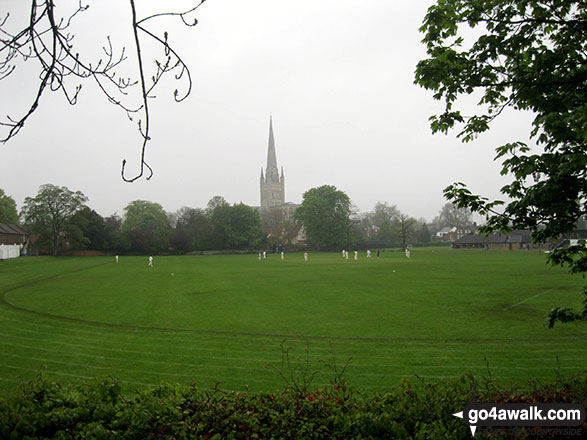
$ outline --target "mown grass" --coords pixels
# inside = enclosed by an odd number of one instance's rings
[[[316,385],[328,383],[332,343],[338,367],[352,357],[345,375],[357,389],[384,389],[414,374],[427,380],[458,377],[465,373],[489,375],[506,384],[552,378],[557,372],[568,374],[584,373],[587,362],[587,328],[584,323],[559,325],[550,331],[542,324],[549,309],[557,305],[580,307],[580,288],[585,280],[544,264],[544,255],[536,252],[477,252],[442,249],[415,249],[410,260],[401,252],[383,253],[380,259],[343,260],[340,254],[311,253],[307,264],[301,254],[287,254],[284,262],[274,255],[259,262],[256,255],[232,256],[155,257],[155,267],[147,268],[147,257],[122,257],[117,265],[112,258],[26,258],[0,262],[0,352],[0,389],[7,394],[17,389],[19,378],[29,379],[41,368],[60,381],[75,382],[99,375],[111,375],[139,388],[165,381],[211,386],[222,380],[222,388],[272,391],[283,386],[282,347],[292,347],[292,367],[318,370]]]

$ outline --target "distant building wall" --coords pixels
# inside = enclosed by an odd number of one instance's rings
[[[94,250],[66,250],[62,251],[59,251],[59,255],[62,256],[81,256],[79,257],[104,256],[113,255],[113,253],[111,252],[106,252]]]

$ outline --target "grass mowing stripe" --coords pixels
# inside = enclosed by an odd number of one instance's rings
[[[134,354],[142,356],[155,356],[159,357],[166,356],[191,359],[193,357],[182,354],[163,354],[158,352],[138,351],[117,349],[68,343],[50,341],[51,344],[78,348],[84,348],[92,350],[97,350],[127,354]],[[260,362],[264,363],[277,362],[279,359],[258,359],[260,358],[249,359],[241,357],[227,357],[201,356],[206,359],[223,360],[231,362],[236,361],[243,362]],[[35,346],[27,346],[20,344],[13,344],[2,342],[1,344],[8,346],[19,347],[30,349],[43,350],[47,350],[47,348]],[[32,338],[17,337],[16,338],[28,340],[36,340]],[[162,362],[162,364],[171,364],[167,362]],[[238,369],[242,367],[237,366],[233,367]],[[62,352],[59,350],[52,350],[56,352]],[[298,362],[292,361],[292,363],[302,363]],[[7,336],[3,334],[0,334],[0,336]],[[120,359],[127,359],[125,357]]]
[[[446,352],[455,353],[484,354],[488,352],[487,348],[483,349],[474,350],[464,347],[446,347],[429,347],[429,351],[435,349],[439,352],[448,353]],[[378,355],[382,352],[391,351],[395,353],[398,351],[418,351],[422,348],[420,346],[407,346],[379,347],[377,350],[378,358],[384,358],[386,357]],[[37,330],[26,329],[15,327],[4,327],[5,330],[10,329],[15,330],[16,334],[3,334],[7,337],[22,337],[21,333],[45,334]],[[538,354],[555,353],[559,351],[558,349],[546,349],[533,347],[533,352]],[[135,345],[136,341],[106,341],[110,344],[124,346]],[[184,346],[174,345],[174,348],[184,351],[198,349],[193,346]],[[567,347],[565,351],[576,352],[585,352],[585,349],[578,347]],[[78,336],[75,337],[68,335],[63,336],[99,343],[95,339],[89,338],[82,338]],[[227,351],[213,346],[202,349],[204,351]],[[250,353],[250,350],[237,350],[231,347],[230,352]],[[310,357],[324,357],[324,352],[319,354],[309,354]],[[256,347],[265,352],[267,347],[259,348],[257,345]],[[162,343],[168,343],[168,340],[163,340]],[[198,341],[199,345],[204,341]],[[438,358],[436,354],[433,357]],[[540,347],[544,347],[543,343]],[[39,338],[33,338],[36,340]],[[453,355],[451,358],[455,358]]]
[[[505,342],[524,342],[537,343],[541,345],[547,342],[578,342],[587,341],[587,337],[579,336],[574,337],[544,338],[445,338],[441,337],[437,338],[353,338],[349,340],[345,338],[338,338],[334,337],[329,339],[334,341],[338,340],[342,341],[346,344],[356,344],[373,343],[388,344],[406,342],[438,343],[439,342],[450,344],[451,343]],[[215,331],[211,331],[209,336],[215,336],[228,338],[239,337],[247,338],[254,337],[265,337],[270,340],[283,340],[304,341],[312,339],[299,335],[294,335],[290,337],[275,336],[266,334],[242,334],[232,333],[216,335]],[[136,334],[135,331],[142,331],[146,333],[143,337],[153,340],[158,340],[167,341],[170,339],[149,335],[150,332],[157,331],[162,329],[136,328],[131,328],[132,332],[131,335]],[[24,321],[11,319],[4,317],[0,317],[0,320],[22,323],[27,325],[31,325],[30,321]],[[54,325],[37,323],[34,325],[46,328],[62,328]],[[84,332],[88,334],[96,335],[96,331],[88,330]],[[259,346],[255,341],[248,341],[253,345]],[[317,338],[327,340],[330,338],[318,336]],[[171,329],[167,329],[172,334],[175,330]],[[76,333],[80,331],[76,327]],[[184,329],[179,331],[183,333]],[[206,334],[206,331],[201,332]]]
[[[182,351],[183,353],[190,352],[194,355],[200,355],[210,359],[244,359],[241,357],[235,358],[231,358],[224,356],[210,356],[209,352],[226,352],[226,349],[217,348],[213,346],[202,348],[199,344],[198,347],[174,345],[173,348]],[[442,356],[434,355],[433,359],[449,359],[453,360],[462,359],[467,359],[470,357],[477,357],[481,354],[486,354],[487,350],[472,351],[465,348],[449,348],[438,348],[439,352],[465,353],[471,356]],[[43,339],[37,337],[33,338],[27,338],[20,333],[44,334],[43,332],[36,330],[25,329],[17,327],[6,327],[5,325],[4,330],[15,330],[15,334],[0,333],[0,335],[9,338],[16,338],[34,341],[41,341],[52,342],[51,340]],[[108,341],[108,345],[123,346],[136,346],[136,341]],[[529,355],[525,355],[518,357],[513,357],[501,358],[492,356],[490,360],[515,361],[527,359]],[[379,355],[379,351],[375,354],[369,355],[369,358],[385,361],[386,360],[397,360],[398,356],[388,357]],[[560,350],[542,350],[533,351],[533,353],[537,359],[543,359],[546,353],[558,352]],[[396,352],[399,350],[420,352],[418,347],[390,347],[390,351]],[[98,347],[91,345],[75,344],[70,342],[62,342],[60,343],[82,348],[88,348],[93,349]],[[67,335],[64,337],[69,337],[76,340],[90,341],[96,343],[101,342],[94,339]],[[319,354],[308,353],[308,358],[317,358],[323,360],[325,354],[321,348]],[[250,354],[251,350],[238,350],[234,348],[230,348],[230,353],[243,353]],[[429,356],[418,358],[410,355],[410,361],[429,360]],[[584,361],[585,357],[569,358],[568,357],[564,360],[577,361]],[[584,352],[584,349],[580,348],[573,349],[569,347],[569,351],[577,351]],[[254,346],[266,354],[266,347],[261,348]],[[149,354],[149,352],[139,352],[142,354]],[[159,352],[155,352],[159,355],[166,354]],[[162,342],[168,343],[170,341],[164,340]],[[121,350],[121,352],[127,352],[128,350]],[[36,347],[28,346],[32,349]],[[104,348],[102,345],[98,348]]]
[[[88,349],[93,351],[99,349],[104,351],[123,353],[123,354],[130,353],[138,354],[142,357],[150,355],[159,357],[164,356],[168,356],[179,357],[185,359],[192,359],[195,357],[200,361],[203,359],[213,360],[264,363],[268,364],[278,362],[277,358],[270,359],[223,356],[211,356],[208,349],[200,350],[190,356],[186,353],[187,347],[173,347],[181,350],[182,354],[170,354],[158,352],[135,351],[126,349],[122,349],[106,348],[102,346],[88,345],[71,343],[60,341],[53,344],[69,346]],[[466,360],[471,360],[471,358],[479,358],[474,353],[468,352],[469,356],[434,356],[434,358],[409,356],[410,363],[432,360],[449,360],[458,361],[458,366],[462,368],[467,368],[466,364],[461,361]],[[379,366],[390,365],[388,364],[378,364],[378,362],[397,361],[398,357],[385,357],[378,355],[370,355],[366,360],[364,356],[362,361],[369,360],[369,364],[363,364],[356,361],[351,364],[356,366],[367,367],[370,365]],[[48,339],[30,338],[20,335],[13,335],[0,333],[0,336],[7,338],[13,338],[30,341],[53,343]],[[501,358],[494,356],[490,356],[490,362],[501,362],[506,361],[511,362],[528,361],[527,356],[523,358]],[[308,354],[308,358],[324,360],[324,353],[319,354]],[[33,346],[20,344],[21,347],[33,350],[35,349],[48,350],[46,347],[40,348]],[[565,357],[564,361],[567,362],[573,361],[584,362],[585,358],[571,358]],[[544,359],[543,352],[536,353],[532,361]],[[303,361],[291,360],[292,365],[298,365],[303,364]],[[564,366],[563,369],[573,369],[578,368],[573,366]],[[194,365],[180,362],[175,362],[176,365]],[[134,345],[134,343],[119,343],[117,345]],[[4,345],[15,346],[17,345],[4,342]],[[521,369],[531,369],[533,368],[517,367]],[[96,357],[96,355],[87,355],[85,356]],[[503,368],[496,364],[496,368]],[[59,350],[52,350],[58,353]],[[105,356],[99,356],[105,358]]]
[[[446,338],[441,336],[434,338],[384,338],[342,339],[347,345],[358,344],[362,344],[368,342],[375,344],[379,342],[386,344],[390,342],[435,342],[440,341],[447,342],[464,342],[471,341],[475,342],[526,341],[534,342],[563,341],[587,341],[587,336],[583,336],[587,331],[582,331],[578,329],[579,331],[572,335],[560,336],[559,337],[549,334],[543,335],[539,338],[522,338],[518,337],[500,338]],[[80,322],[69,323],[53,318],[40,318],[35,320],[35,325],[47,328],[75,328],[75,332],[95,335],[97,332],[104,331],[108,332],[113,330],[107,327],[97,326],[87,323],[87,328],[80,327]],[[253,334],[240,335],[238,334],[218,334],[214,336],[227,338],[242,337],[245,341],[252,336],[267,340],[284,339],[284,338],[269,335]],[[153,329],[143,328],[128,328],[126,334],[142,334],[151,339],[155,340],[163,338],[153,334]],[[31,324],[30,315],[25,321],[4,316],[0,316],[1,320]],[[185,334],[183,330],[173,336],[179,338],[183,337],[191,339],[195,335]],[[294,335],[293,337],[285,339],[292,340],[306,340],[307,338]],[[27,312],[18,311],[18,317]],[[341,339],[333,336],[332,340]],[[174,333],[174,330],[169,330],[168,333]],[[121,331],[116,327],[114,331]],[[15,312],[11,310],[6,312]]]
[[[354,375],[361,377],[371,377],[380,375],[381,372],[374,374],[361,371],[353,371],[360,368],[365,368],[379,370],[391,368],[403,368],[410,366],[419,369],[434,368],[453,369],[482,370],[486,370],[486,365],[466,365],[462,364],[456,365],[446,364],[424,365],[386,364],[367,364],[363,365],[354,363],[350,365]],[[109,367],[100,367],[93,365],[84,364],[72,362],[60,361],[54,359],[38,358],[5,353],[6,356],[23,359],[54,363],[59,363],[74,366],[96,369],[110,368],[115,371],[125,371],[139,373],[147,373],[146,370],[141,370],[125,368]],[[148,364],[163,365],[175,367],[200,368],[206,368],[210,364],[204,364],[173,362],[155,361],[143,359],[134,363],[139,364],[143,363]],[[531,366],[508,366],[492,365],[491,370],[543,370],[543,367]],[[266,368],[260,370],[254,368],[231,365],[225,366],[216,364],[215,367],[221,369],[239,369],[251,372],[264,373],[268,372]],[[109,360],[122,361],[127,360],[124,358],[114,358],[105,356],[86,354],[81,356],[102,360]],[[579,367],[556,366],[560,370],[570,370],[579,371],[584,370],[584,364]],[[35,348],[38,350],[61,354],[61,351],[47,348]],[[175,373],[164,373],[176,377],[189,377],[194,375],[179,374]],[[34,349],[35,347],[18,345],[17,348]],[[299,362],[291,361],[292,364],[303,364],[303,362]],[[199,377],[212,378],[209,376],[204,376],[196,374]],[[3,343],[3,345],[16,346],[12,344]],[[273,363],[277,365],[280,363],[275,361]],[[247,360],[253,362],[257,362],[254,360]],[[270,364],[270,362],[264,362],[263,363]],[[342,364],[337,367],[342,368]],[[231,361],[234,359],[226,359]]]
[[[62,371],[50,371],[45,369],[44,373],[48,373],[51,375],[62,376],[67,377],[71,377],[82,380],[88,382],[96,379],[96,376],[87,376],[61,372]],[[22,371],[32,372],[37,374],[42,371],[40,369],[21,367],[23,366],[19,366],[1,365],[0,363],[0,368],[4,368]],[[130,381],[123,380],[119,379],[121,382],[126,383],[133,385],[136,385],[152,387],[158,386],[153,383]],[[10,378],[9,381],[13,381]]]
[[[424,379],[455,379],[461,377],[461,375],[445,375],[416,373],[400,374],[381,373],[370,375],[372,377],[381,378],[386,377],[405,378],[410,377]],[[85,376],[68,373],[64,373],[57,371],[49,371],[50,374],[61,376],[80,378],[88,381],[93,379],[97,376]],[[0,368],[5,368],[31,372],[37,374],[41,371],[39,368],[28,368],[20,366],[0,365]],[[147,386],[152,387],[156,386],[155,384],[143,382],[126,380],[118,378],[121,382],[133,385]],[[551,380],[553,375],[537,375],[532,378],[538,380]],[[381,389],[381,386],[370,384],[361,387],[364,389],[372,390]],[[328,386],[331,382],[325,382],[313,381],[312,383],[316,386]],[[276,381],[269,381],[255,380],[258,382],[269,384],[274,384]],[[504,376],[507,378],[511,378],[515,379],[515,376]],[[218,377],[211,377],[217,381]],[[7,382],[13,382],[10,378]],[[481,373],[478,377],[484,376]]]
[[[449,352],[465,352],[472,355],[476,353],[481,354],[487,353],[486,349],[475,352],[463,348],[455,349],[454,347],[450,349],[444,348],[438,351]],[[21,335],[14,335],[3,333],[1,335],[5,337],[13,337],[23,339],[38,341],[46,341],[46,339],[32,338],[26,338]],[[78,348],[84,347],[93,349],[98,348],[104,348],[101,346],[97,347],[93,345],[88,346],[81,344],[77,344],[62,342],[60,344],[66,344]],[[21,332],[26,332],[38,334],[43,333],[34,330],[18,328],[12,328]],[[180,346],[173,346],[183,352],[194,349],[194,347]],[[116,341],[115,344],[124,346],[133,345],[134,347],[135,342],[124,342]],[[205,355],[208,358],[231,359],[243,359],[242,357],[234,358],[225,356],[217,357]],[[379,355],[370,357],[380,360],[391,359],[395,359],[398,357],[388,358]],[[161,355],[161,352],[141,352],[131,351],[142,355],[147,354],[152,354]],[[314,357],[322,359],[324,357],[324,353],[318,354],[308,354],[310,358]],[[540,356],[545,353],[557,351],[555,350],[539,350]],[[81,339],[97,342],[92,339],[75,337],[76,340]],[[415,350],[411,347],[399,347],[404,350]],[[571,347],[570,351],[585,351],[580,348],[572,349]],[[460,359],[459,357],[451,356],[452,357],[444,356],[443,358]],[[215,351],[208,348],[198,351]],[[250,351],[239,351],[242,353],[250,353]],[[129,350],[117,350],[122,352],[126,352]],[[574,360],[580,360],[583,358],[574,358]],[[492,357],[493,361],[499,358]],[[435,360],[440,357],[434,356]],[[394,351],[399,348],[395,346]],[[267,359],[263,361],[271,361]],[[109,349],[113,351],[116,349]],[[414,359],[412,356],[410,359]]]
[[[232,361],[237,360],[241,362],[246,362],[261,363],[265,365],[273,363],[277,364],[281,362],[277,360],[241,359],[243,358],[210,358],[216,360],[224,360],[230,362],[231,365],[224,366],[220,364],[214,364],[218,368],[225,368],[238,369],[248,371],[265,371],[249,367],[244,367],[241,365],[234,365]],[[209,363],[199,363],[174,362],[147,360],[148,359],[142,358],[132,363],[142,363],[180,367],[206,367],[210,365]],[[31,349],[35,350],[62,354],[63,350],[52,349],[44,347],[36,347],[32,346],[11,344],[4,342],[1,345],[31,350]],[[84,353],[77,353],[78,356],[86,357],[103,360],[120,361],[128,361],[128,357],[116,357],[106,356]],[[298,362],[291,361],[295,364]],[[145,353],[149,355],[153,353]],[[105,350],[108,351],[115,351],[113,350]],[[6,355],[11,356],[11,354]]]
[[[398,350],[412,350],[421,344],[402,345],[393,343],[384,345],[379,344],[377,348],[378,352],[389,350],[395,352]],[[444,345],[441,347],[436,346],[427,347],[430,349],[436,349],[443,352],[463,352],[474,353],[470,348],[463,348],[460,343],[458,347],[448,347]],[[18,332],[25,332],[39,334],[45,334],[45,332],[38,330],[4,326],[4,329],[12,329]],[[105,335],[108,339],[108,343],[112,343],[120,345],[125,345],[134,344],[134,342],[120,341],[111,341],[111,335]],[[61,336],[76,338],[74,339],[88,340],[94,342],[100,342],[93,338],[86,338],[78,336],[73,336],[69,333]],[[530,345],[534,347],[535,343],[527,341],[512,341],[519,345]],[[585,352],[585,349],[580,347],[568,347],[567,350],[572,351]],[[193,346],[182,346],[176,345],[173,347],[183,350],[193,349]],[[169,338],[155,338],[163,343],[169,344]],[[558,350],[548,349],[540,349],[541,353],[555,352]],[[487,349],[478,349],[475,353],[485,353]],[[207,350],[215,350],[215,347],[207,348]],[[238,342],[239,347],[243,345],[240,340]],[[544,340],[539,346],[544,347]],[[258,344],[251,344],[258,348]],[[249,350],[242,350],[242,352],[249,352]],[[154,338],[148,338],[150,341]],[[202,341],[198,341],[200,344]]]
[[[139,374],[142,376],[157,376],[163,379],[169,377],[174,377],[190,379],[197,378],[214,379],[217,377],[196,373],[192,373],[188,374],[184,373],[171,372],[167,371],[163,373],[151,370],[143,370],[135,368],[122,368],[110,366],[100,366],[77,363],[52,359],[39,358],[28,356],[23,356],[10,354],[6,354],[6,356],[19,359],[39,362],[43,362],[43,365],[60,364],[69,367],[76,367],[88,370],[103,371],[117,371],[127,373]],[[246,380],[257,382],[265,382],[254,378],[249,378]],[[200,365],[197,367],[208,367],[205,365]],[[104,375],[108,373],[100,373]],[[87,376],[90,378],[93,376]]]

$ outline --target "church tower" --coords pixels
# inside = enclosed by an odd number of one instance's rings
[[[264,176],[262,167],[261,169],[260,186],[261,209],[266,209],[272,206],[280,205],[285,203],[284,186],[284,180],[283,167],[282,167],[280,176],[277,166],[274,137],[272,123],[272,119],[270,116],[269,136],[267,158],[267,164]]]

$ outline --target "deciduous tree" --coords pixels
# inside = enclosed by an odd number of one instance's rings
[[[417,232],[417,240],[422,243],[429,243],[431,240],[431,234],[427,225],[425,221],[421,221],[420,226]]]
[[[127,237],[122,231],[122,227],[123,219],[115,214],[104,219],[105,235],[105,249],[120,252],[128,251],[130,248],[130,243]]]
[[[5,194],[4,190],[0,188],[0,223],[18,224],[19,220],[15,202],[13,198]]]
[[[439,225],[442,227],[455,227],[459,229],[463,229],[471,226],[473,223],[471,210],[465,207],[459,207],[455,204],[451,202],[447,202],[441,209],[438,216],[433,221],[434,223]]]
[[[78,249],[83,250],[87,249],[94,250],[106,250],[108,245],[107,242],[107,234],[104,220],[97,212],[86,206],[84,206],[72,216],[67,225],[67,234],[70,244],[73,249]]]
[[[224,197],[218,195],[213,197],[208,201],[206,209],[206,215],[211,216],[214,211],[217,207],[224,206],[229,206],[229,204],[225,199]]]
[[[41,242],[47,242],[52,248],[53,255],[57,255],[62,242],[66,237],[66,229],[68,222],[83,206],[89,199],[80,191],[73,192],[66,187],[62,187],[50,184],[45,184],[40,187],[36,197],[26,197],[21,212],[21,217],[31,232],[40,234]]]
[[[241,203],[231,206],[229,212],[230,225],[229,240],[229,247],[232,249],[237,249],[258,248],[263,238],[262,225],[261,219],[258,211],[251,207]]]
[[[392,221],[400,215],[400,211],[396,205],[390,205],[386,202],[377,202],[372,213],[371,212],[370,216],[372,223],[380,228],[385,221]]]
[[[402,246],[403,250],[407,247],[408,241],[412,239],[415,233],[415,227],[417,224],[417,220],[413,218],[406,214],[400,213],[396,221],[399,232],[401,238]]]
[[[459,137],[468,142],[489,129],[493,120],[509,109],[530,111],[535,116],[528,131],[534,145],[530,146],[516,139],[503,145],[496,145],[497,159],[503,160],[502,175],[511,175],[512,181],[500,190],[511,201],[491,201],[487,198],[473,193],[462,183],[456,183],[444,189],[446,197],[458,205],[487,216],[484,232],[531,229],[534,242],[555,241],[572,231],[587,210],[587,2],[575,0],[553,0],[545,1],[523,0],[438,0],[428,11],[421,28],[429,57],[419,62],[416,71],[416,83],[434,92],[434,98],[445,102],[443,113],[431,117],[432,132],[447,132],[456,126],[460,127]],[[584,241],[576,246],[557,249],[547,257],[553,264],[568,265],[571,272],[580,273],[587,271],[587,247]],[[460,107],[459,97],[473,94],[479,97],[477,110],[470,114]],[[561,309],[560,318],[568,321],[569,309]],[[573,316],[587,318],[587,301],[583,312]]]
[[[136,200],[129,203],[124,210],[124,220],[122,226],[122,231],[128,238],[132,250],[143,253],[158,253],[166,251],[169,245],[169,239],[170,231],[167,216],[161,205],[157,203],[141,200]]]
[[[269,245],[273,246],[277,244],[282,244],[286,245],[294,241],[298,234],[301,226],[292,220],[288,220],[285,211],[277,207],[272,207],[261,211],[261,216],[263,227],[263,231]]]
[[[212,231],[212,239],[213,247],[217,249],[239,249],[256,248],[260,245],[263,238],[263,232],[261,218],[257,210],[241,203],[230,206],[222,197],[216,196],[208,202],[208,209]]]
[[[175,214],[175,221],[173,225],[173,231],[170,240],[171,244],[175,249],[183,251],[189,251],[209,249],[212,232],[210,221],[204,210],[200,209],[185,207],[181,207]]]
[[[308,245],[319,250],[333,250],[345,247],[349,238],[350,229],[351,201],[345,193],[330,185],[325,185],[310,189],[303,194],[303,201],[296,211],[294,216],[297,222],[303,226],[307,239]]]

